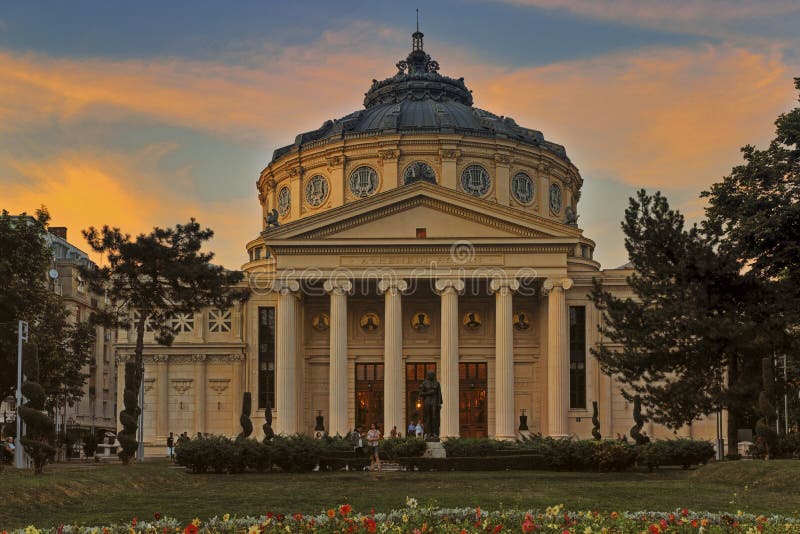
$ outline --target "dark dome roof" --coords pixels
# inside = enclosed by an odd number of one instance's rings
[[[463,78],[456,79],[438,74],[439,66],[422,48],[423,34],[418,31],[413,34],[413,49],[407,58],[397,63],[398,73],[394,76],[381,81],[374,80],[370,89],[365,95],[365,109],[353,112],[339,119],[326,121],[319,129],[297,135],[294,144],[277,149],[273,155],[272,162],[288,153],[298,150],[302,145],[326,139],[337,139],[356,134],[431,133],[463,133],[469,135],[517,140],[545,149],[568,161],[564,146],[546,141],[541,132],[519,126],[513,119],[496,115],[474,107],[471,92],[465,85]]]

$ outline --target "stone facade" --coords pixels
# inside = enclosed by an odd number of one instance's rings
[[[243,391],[253,392],[256,438],[269,405],[277,433],[314,432],[317,415],[322,415],[326,432],[343,435],[355,426],[377,422],[386,435],[395,426],[404,433],[409,421],[421,417],[415,393],[425,371],[434,370],[442,387],[441,435],[446,436],[489,436],[512,440],[519,435],[519,416],[525,412],[530,431],[549,435],[590,437],[592,401],[599,402],[601,432],[605,438],[627,433],[632,425],[632,406],[624,401],[613,378],[603,375],[589,350],[599,342],[598,313],[587,299],[593,278],[600,278],[610,291],[627,296],[626,268],[603,270],[593,258],[595,244],[576,223],[583,180],[561,146],[544,140],[541,133],[475,108],[462,80],[442,77],[422,49],[422,34],[415,34],[415,49],[394,77],[374,84],[366,100],[367,108],[297,137],[296,144],[279,149],[256,183],[264,217],[258,235],[246,245],[249,260],[243,266],[252,295],[245,304],[228,310],[206,310],[175,323],[178,336],[172,347],[159,347],[148,337],[145,361],[145,442],[161,444],[168,431],[236,435]],[[712,438],[715,432],[714,420],[683,430],[681,434]],[[133,333],[115,345],[118,363],[132,354]],[[651,425],[644,429],[655,438],[673,436],[670,430]],[[219,328],[219,317],[227,317],[230,325]]]

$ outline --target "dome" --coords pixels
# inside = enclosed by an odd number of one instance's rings
[[[364,109],[353,112],[341,118],[326,121],[319,129],[297,135],[293,144],[275,150],[272,158],[273,162],[285,155],[294,152],[307,145],[352,136],[401,134],[410,133],[455,133],[472,136],[493,137],[521,142],[546,150],[569,162],[563,146],[545,140],[540,131],[520,126],[510,117],[499,116],[473,106],[472,94],[465,84],[463,78],[456,79],[439,74],[439,64],[423,51],[423,34],[418,31],[412,35],[413,49],[406,59],[397,62],[398,73],[382,81],[374,80],[364,99]]]

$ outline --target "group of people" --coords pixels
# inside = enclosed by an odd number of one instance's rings
[[[376,424],[372,423],[366,435],[362,435],[360,427],[356,427],[349,435],[355,453],[360,455],[364,450],[364,441],[366,441],[368,451],[370,459],[370,470],[381,470],[381,464],[379,450],[379,445],[382,435]],[[396,433],[396,426],[392,431]]]
[[[9,463],[13,462],[16,447],[14,441],[13,437],[9,436],[4,440],[2,442],[2,459],[4,463]]]
[[[167,450],[167,457],[174,461],[175,457],[175,451],[176,447],[187,441],[191,439],[186,432],[181,433],[176,440],[174,436],[173,432],[170,432],[166,440]],[[199,431],[197,437],[201,439],[202,435]]]

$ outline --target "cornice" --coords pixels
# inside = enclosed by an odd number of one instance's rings
[[[342,246],[314,243],[307,245],[274,245],[273,247],[276,253],[282,255],[298,255],[321,254],[325,255],[344,254],[364,254],[387,255],[395,256],[409,254],[450,254],[453,246],[447,245],[421,245],[417,246],[389,245],[346,245]],[[570,244],[526,244],[521,245],[478,246],[474,249],[476,253],[510,253],[515,254],[538,253],[550,253],[567,254],[574,245]]]

